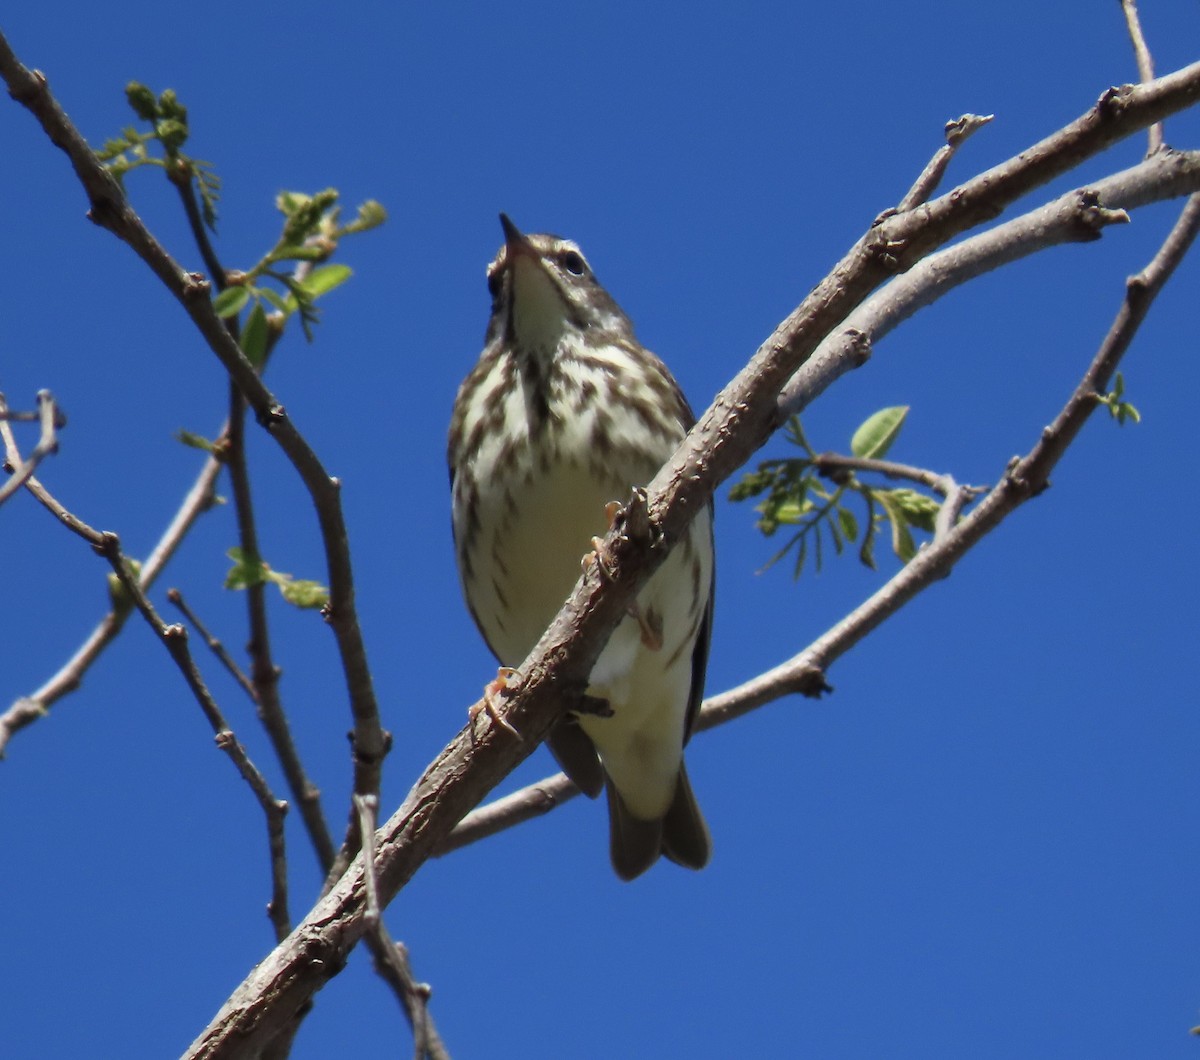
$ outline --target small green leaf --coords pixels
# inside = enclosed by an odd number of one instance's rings
[[[888,490],[889,497],[903,515],[910,525],[932,533],[935,529],[936,517],[941,505],[931,497],[911,489],[903,488]]]
[[[175,119],[163,119],[156,123],[156,132],[165,149],[171,153],[177,152],[187,140],[189,135],[187,125],[182,121]]]
[[[158,109],[157,102],[152,91],[145,85],[135,81],[130,81],[127,85],[125,90],[128,103],[140,119],[147,121],[153,121],[158,115]]]
[[[797,557],[793,572],[793,578],[798,579],[802,572],[807,556],[807,539],[801,537],[797,551]]]
[[[301,282],[301,286],[315,299],[336,288],[348,280],[352,274],[351,268],[343,264],[328,264],[315,269]]]
[[[133,600],[122,582],[115,572],[108,572],[107,577],[107,584],[110,601],[114,612],[118,615],[125,615],[133,608]],[[136,579],[140,577],[141,567],[140,561],[127,558],[126,562],[132,576]]]
[[[289,580],[279,584],[281,593],[286,601],[299,608],[306,609],[318,609],[323,607],[328,603],[329,595],[328,589],[316,581],[306,580]]]
[[[1141,419],[1140,413],[1135,406],[1122,400],[1125,389],[1124,379],[1122,373],[1117,372],[1115,377],[1113,390],[1104,396],[1096,395],[1096,399],[1107,408],[1113,418],[1122,426],[1129,420],[1135,423],[1140,423]]]
[[[348,224],[340,230],[341,234],[351,234],[365,231],[382,225],[387,219],[387,214],[385,208],[375,200],[368,200],[359,206],[356,219]]]
[[[916,553],[916,548],[903,511],[892,499],[889,491],[875,491],[876,497],[891,523],[893,550],[902,563],[907,563]]]
[[[839,506],[837,510],[837,515],[841,530],[847,540],[852,542],[857,540],[858,534],[858,528],[857,521],[852,511],[847,508]]]
[[[909,410],[909,406],[896,406],[879,410],[862,423],[854,433],[851,443],[852,453],[857,457],[865,459],[877,459],[884,456],[898,436]]]
[[[215,452],[216,448],[215,444],[210,440],[200,435],[181,429],[175,433],[175,438],[184,445],[211,453]]]
[[[225,288],[213,300],[213,307],[218,317],[224,319],[234,316],[242,310],[250,298],[249,290],[244,286],[239,285]]]
[[[264,287],[259,289],[258,293],[278,311],[286,314],[295,310],[289,308],[284,298],[271,288]]]
[[[234,590],[242,590],[254,585],[262,584],[268,580],[269,569],[259,557],[245,554],[241,548],[235,547],[228,550],[226,554],[234,562],[234,566],[227,572],[224,588]]]
[[[248,361],[256,368],[261,367],[266,357],[268,336],[268,325],[265,312],[260,303],[256,303],[247,320],[240,337],[240,346]]]

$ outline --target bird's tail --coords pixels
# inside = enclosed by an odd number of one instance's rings
[[[610,779],[605,778],[610,826],[610,857],[617,875],[623,880],[632,880],[650,868],[662,854],[681,866],[699,870],[708,863],[711,853],[711,840],[707,826],[694,797],[685,767],[681,762],[672,801],[662,819],[645,820],[632,816]]]

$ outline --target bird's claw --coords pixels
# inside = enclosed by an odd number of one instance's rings
[[[500,667],[495,678],[484,687],[482,699],[468,709],[469,727],[473,734],[476,721],[481,713],[486,713],[494,723],[510,732],[517,740],[522,740],[520,733],[500,712],[497,701],[501,695],[509,689],[509,680],[514,676],[520,680],[521,676],[518,670],[510,667]]]

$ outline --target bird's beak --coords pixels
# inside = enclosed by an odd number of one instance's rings
[[[501,223],[510,260],[517,255],[527,256],[537,260],[538,256],[536,251],[530,242],[505,213],[500,213],[499,217]]]

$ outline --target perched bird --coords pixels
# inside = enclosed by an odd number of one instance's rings
[[[486,271],[493,306],[481,357],[458,390],[449,435],[453,530],[464,596],[485,639],[503,667],[518,667],[571,593],[594,537],[608,530],[607,502],[627,499],[633,486],[647,485],[684,437],[695,418],[668,368],[636,340],[631,322],[597,280],[577,243],[547,234],[525,235],[502,213],[505,243]],[[611,637],[590,675],[588,695],[607,704],[559,722],[546,741],[567,775],[592,798],[607,790],[612,864],[621,879],[634,879],[664,854],[680,865],[699,870],[710,860],[710,837],[688,781],[682,754],[701,702],[711,630],[714,562],[711,507],[706,507],[645,586]]]

